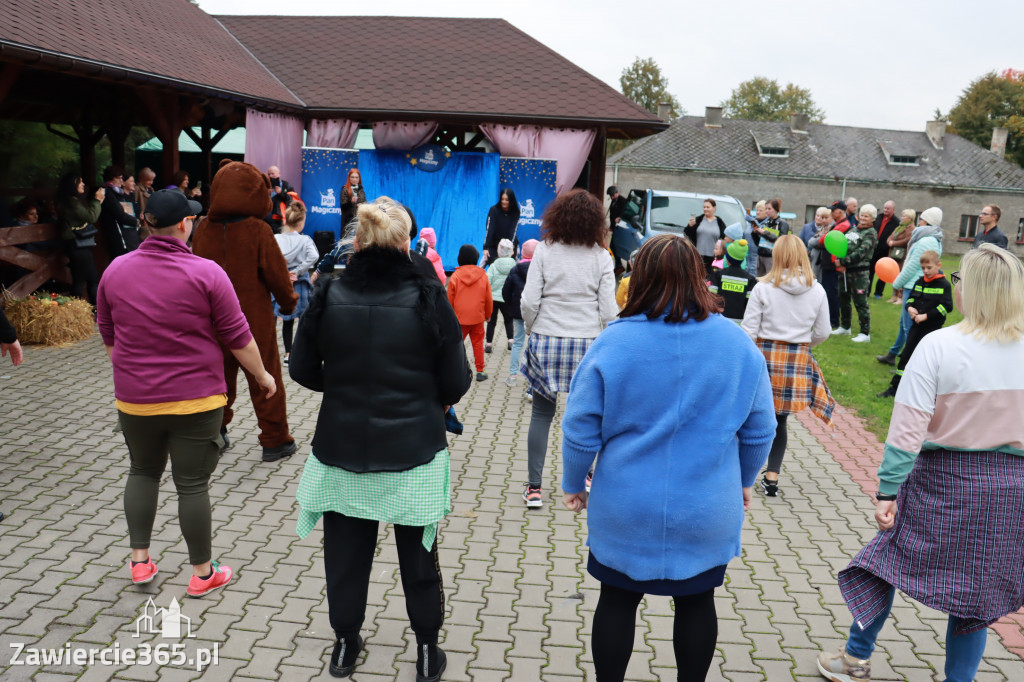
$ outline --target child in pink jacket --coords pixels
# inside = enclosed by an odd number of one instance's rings
[[[424,255],[430,260],[442,284],[446,284],[446,277],[441,258],[436,250],[436,234],[433,228],[427,227],[421,229],[419,238],[427,242],[427,251]]]

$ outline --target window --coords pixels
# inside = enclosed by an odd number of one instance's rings
[[[975,214],[976,215],[962,215],[960,224],[959,239],[961,240],[972,241],[974,240],[979,223],[979,216]]]
[[[760,156],[777,157],[788,157],[788,149],[783,147],[760,147]]]
[[[815,216],[818,206],[814,205],[806,205],[805,212],[805,217],[804,224],[814,222]]]
[[[891,155],[889,163],[892,165],[900,165],[919,166],[918,156],[902,155]]]
[[[1016,241],[1019,244],[1024,244],[1024,218],[1020,218],[1018,224],[1017,238]]]

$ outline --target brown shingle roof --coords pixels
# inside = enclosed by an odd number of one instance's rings
[[[605,124],[639,133],[664,129],[667,124],[593,76],[502,19],[476,19],[387,17],[221,16],[216,17],[312,110],[334,110],[371,116],[375,113],[472,117],[476,120],[513,121],[559,119],[562,124]]]
[[[186,0],[161,0],[157,2],[86,0],[72,3],[35,0],[4,0],[4,17],[0,24],[0,42],[91,61],[268,101],[300,107],[302,103],[211,16]]]

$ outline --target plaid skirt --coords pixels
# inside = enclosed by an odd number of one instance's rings
[[[534,333],[530,335],[525,351],[522,355],[520,370],[534,391],[554,403],[559,392],[568,393],[574,371],[595,339],[589,338],[578,338],[556,337]]]
[[[825,382],[820,369],[811,352],[809,344],[802,344],[774,341],[758,338],[757,345],[766,358],[770,381],[773,392],[775,414],[791,414],[809,407],[814,414],[831,427],[832,423],[831,416],[835,408],[836,404]]]
[[[898,494],[895,527],[877,534],[839,575],[839,586],[856,621],[866,626],[875,620],[884,607],[889,590],[894,587],[920,603],[964,620],[957,635],[977,630],[1024,606],[1024,457],[998,452],[969,452],[939,450],[921,452]]]
[[[300,297],[292,314],[286,315],[282,315],[277,301],[273,300],[274,315],[285,320],[294,320],[299,318],[308,306],[309,299],[312,288],[308,274],[302,274],[296,281],[292,283],[294,292]]]

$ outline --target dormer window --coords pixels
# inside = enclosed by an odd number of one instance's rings
[[[773,132],[758,132],[750,131],[758,150],[759,155],[763,157],[788,158],[789,154],[789,142],[787,138],[784,134]]]
[[[919,166],[921,162],[921,157],[917,150],[911,146],[897,142],[886,140],[877,140],[878,143],[889,165],[910,166]]]

